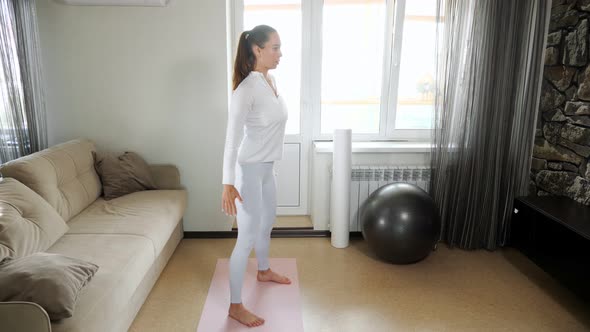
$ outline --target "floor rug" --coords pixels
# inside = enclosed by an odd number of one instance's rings
[[[272,282],[260,282],[256,281],[257,269],[257,259],[249,258],[242,291],[242,301],[248,310],[265,319],[265,323],[260,326],[250,328],[241,324],[227,315],[230,301],[229,282],[229,259],[225,258],[218,260],[198,326],[197,332],[247,331],[298,332],[303,331],[303,324],[297,267],[295,258],[269,258],[271,270],[287,276],[291,280],[291,284],[285,285]]]

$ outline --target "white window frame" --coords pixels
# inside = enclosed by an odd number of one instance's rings
[[[406,141],[431,141],[431,129],[395,129],[395,123],[397,111],[400,66],[405,15],[405,5],[407,0],[387,0],[388,8],[387,6],[388,14],[387,26],[389,30],[386,33],[386,49],[389,53],[385,58],[390,60],[384,63],[384,72],[390,71],[390,75],[385,75],[383,86],[385,87],[389,86],[389,91],[382,94],[382,105],[386,105],[390,111],[385,113],[386,115],[385,121],[387,124],[385,130],[386,136],[395,140]]]
[[[398,90],[401,52],[406,0],[386,0],[386,29],[384,39],[383,71],[389,75],[383,75],[381,101],[379,133],[371,134],[353,134],[352,141],[429,141],[431,137],[431,130],[425,129],[410,130],[406,129],[395,129]],[[311,0],[302,0],[302,55],[300,126],[300,135],[286,135],[295,136],[308,142],[314,141],[333,140],[332,134],[321,134],[321,95],[322,33],[323,1]],[[238,39],[243,29],[243,13],[244,7],[243,0],[227,0],[230,13],[228,17],[228,31],[232,31],[231,54],[235,55]]]

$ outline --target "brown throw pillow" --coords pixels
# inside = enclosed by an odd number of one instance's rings
[[[73,315],[79,292],[92,278],[99,268],[97,265],[86,261],[57,254],[45,253],[36,253],[31,255],[14,259],[6,258],[0,262],[0,301],[24,301],[37,303],[44,308],[52,321],[63,319]]]
[[[133,152],[126,152],[119,156],[107,153],[93,153],[95,160],[95,167],[103,185],[104,200],[110,200],[134,192],[153,189],[157,189],[151,174],[149,166],[139,155]]]

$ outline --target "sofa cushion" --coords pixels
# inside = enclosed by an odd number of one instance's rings
[[[94,160],[91,152],[95,150],[94,143],[85,139],[79,139],[56,145],[52,147],[9,162],[0,167],[0,172],[5,176],[15,178],[37,193],[53,206],[66,222],[97,199],[101,191],[100,181],[94,169]]]
[[[156,189],[149,165],[137,153],[131,152],[127,152],[118,156],[112,153],[93,153],[95,160],[95,168],[101,181],[103,190],[103,196],[105,200],[109,200],[138,191]]]
[[[14,259],[6,258],[0,265],[0,301],[27,301],[39,304],[46,310],[51,320],[58,320],[71,317],[75,307],[79,292],[91,279],[99,267],[92,263],[62,255],[39,252],[31,255]]]
[[[93,202],[99,197],[101,190],[101,185],[97,174],[94,168],[92,153],[95,149],[94,145],[90,140],[80,139],[60,144],[36,153],[8,162],[0,167],[0,172],[6,177],[13,177],[37,193],[53,206],[66,222]]]
[[[43,198],[20,182],[11,178],[1,178],[0,183],[0,260],[6,257],[21,257],[40,251],[44,251],[52,245],[69,229],[62,217]]]
[[[101,198],[97,200],[68,223],[69,229],[68,234],[133,234],[145,237],[153,243],[153,252],[157,257],[184,213],[186,206],[187,195],[185,190],[151,190],[137,192],[107,201]]]
[[[69,256],[93,263],[100,267],[90,282],[81,291],[72,317],[52,323],[52,332],[79,331],[112,331],[111,327],[121,313],[126,310],[130,300],[143,279],[149,271],[155,260],[150,239],[141,236],[122,234],[65,234],[46,252]]]

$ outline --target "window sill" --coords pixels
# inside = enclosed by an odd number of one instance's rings
[[[352,143],[352,152],[355,153],[427,153],[431,151],[431,143],[427,142],[375,142],[357,141]],[[320,153],[333,153],[333,141],[322,142],[313,142],[315,152]]]

